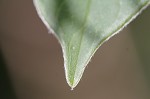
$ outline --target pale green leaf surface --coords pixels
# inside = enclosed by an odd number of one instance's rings
[[[56,36],[60,43],[62,47],[63,52],[64,60],[65,73],[67,82],[71,88],[73,88],[77,85],[81,78],[85,68],[88,63],[95,52],[101,44],[117,33],[131,21],[145,8],[150,4],[150,0],[34,0],[34,3],[38,13],[41,18],[49,30],[51,32]]]

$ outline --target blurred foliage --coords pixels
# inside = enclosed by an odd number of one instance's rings
[[[142,67],[144,71],[148,81],[149,87],[150,89],[150,7],[144,11],[137,19],[139,21],[135,21],[131,24],[132,34],[133,39],[136,45],[139,56],[142,63]]]
[[[8,74],[5,62],[1,51],[0,52],[0,99],[16,99],[16,97],[13,89],[11,83],[11,81]]]

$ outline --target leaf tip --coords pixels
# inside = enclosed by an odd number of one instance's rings
[[[67,78],[67,82],[69,86],[71,89],[71,90],[75,90],[74,89],[77,85],[78,83],[73,80]]]
[[[67,80],[68,84],[71,88],[71,90],[75,90],[73,89],[77,86],[74,86],[74,82],[69,80]]]

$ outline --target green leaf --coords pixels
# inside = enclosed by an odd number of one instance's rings
[[[121,30],[130,22],[145,8],[150,4],[150,0],[34,0],[34,3],[38,13],[40,17],[43,21],[49,30],[51,32],[56,36],[60,43],[62,47],[63,52],[64,60],[65,73],[67,82],[71,88],[73,88],[77,85],[81,78],[86,66],[90,60],[93,55],[100,46],[101,45],[111,37],[116,34]]]

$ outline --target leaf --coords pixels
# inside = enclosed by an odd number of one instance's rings
[[[93,55],[100,46],[101,45],[111,37],[116,34],[121,30],[130,22],[145,8],[150,4],[150,0],[34,0],[34,3],[38,13],[40,17],[43,21],[49,30],[51,32],[56,36],[60,43],[62,47],[63,52],[64,60],[65,73],[67,82],[72,89],[77,85],[81,78],[86,66],[90,60]]]

